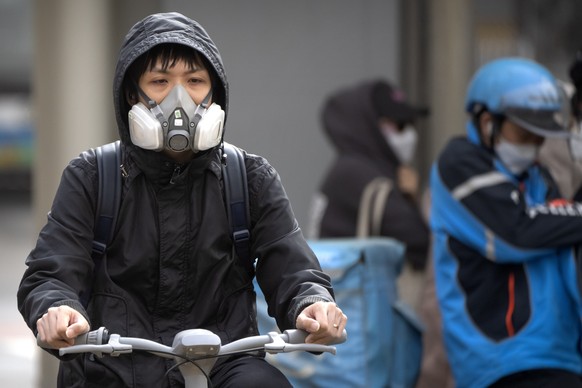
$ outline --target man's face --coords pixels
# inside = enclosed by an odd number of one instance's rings
[[[183,61],[179,61],[171,68],[163,69],[159,60],[152,69],[145,72],[139,79],[139,86],[146,95],[159,105],[175,86],[180,85],[185,88],[189,95],[196,104],[200,105],[211,89],[211,79],[207,70],[201,67],[197,68],[191,68],[188,64]],[[164,148],[163,153],[169,156],[178,162],[182,163],[187,161],[195,155],[191,149],[185,152],[175,152]],[[140,95],[140,101],[148,106],[148,101],[144,101],[143,97]],[[209,104],[213,101],[208,101]]]
[[[503,121],[500,130],[501,134],[505,139],[511,143],[521,145],[528,144],[532,144],[540,146],[544,141],[545,138],[535,134],[514,123],[511,120],[507,119]]]
[[[508,142],[518,145],[532,144],[540,146],[544,142],[545,138],[537,135],[513,122],[509,119],[502,120],[500,131],[500,135]],[[480,116],[480,126],[484,140],[487,146],[491,146],[490,141],[490,134],[493,124],[493,118],[487,111]],[[499,143],[500,139],[498,135],[494,140],[495,143]]]
[[[139,79],[139,86],[148,97],[152,99],[158,104],[166,97],[175,86],[182,85],[196,104],[200,104],[211,90],[211,81],[210,76],[207,70],[201,67],[197,68],[191,68],[183,61],[178,61],[175,65],[164,70],[159,60],[152,69],[145,72]],[[140,96],[141,102],[148,106],[147,101],[143,101]]]

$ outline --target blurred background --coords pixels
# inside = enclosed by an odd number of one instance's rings
[[[548,67],[558,77],[567,81],[568,67],[582,43],[582,2],[569,0],[303,0],[276,2],[265,0],[219,0],[213,1],[173,0],[0,0],[0,236],[2,268],[0,275],[0,382],[2,386],[54,387],[55,361],[39,352],[16,307],[16,292],[25,260],[44,221],[65,164],[83,150],[117,139],[112,106],[111,87],[117,51],[126,32],[136,21],[153,12],[177,10],[202,23],[220,49],[232,89],[226,139],[252,153],[263,154],[280,173],[300,224],[306,224],[311,198],[334,155],[321,130],[319,112],[325,97],[336,89],[379,77],[392,81],[406,91],[410,101],[429,107],[431,116],[416,125],[421,132],[417,165],[424,183],[432,161],[450,136],[465,133],[463,103],[466,84],[476,67],[498,56],[517,55],[533,58]]]

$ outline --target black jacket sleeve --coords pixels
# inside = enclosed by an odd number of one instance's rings
[[[273,167],[260,157],[251,157],[247,162],[252,230],[251,249],[258,259],[256,270],[257,280],[264,294],[269,307],[267,312],[276,319],[280,330],[294,328],[296,319],[302,310],[310,304],[320,301],[332,302],[334,298],[330,277],[322,271],[317,258],[305,240],[296,220],[279,176]]]
[[[45,225],[40,233],[35,247],[26,259],[26,269],[17,292],[18,308],[32,331],[36,334],[36,322],[51,306],[67,305],[79,311],[89,320],[87,315],[79,299],[79,294],[92,279],[93,263],[91,256],[96,186],[96,170],[93,164],[83,158],[79,157],[70,162],[63,172],[61,180]]]

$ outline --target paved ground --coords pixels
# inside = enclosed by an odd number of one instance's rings
[[[25,324],[17,309],[16,292],[21,277],[25,267],[24,261],[35,240],[32,210],[27,199],[0,198],[0,345],[0,387],[35,388],[39,367],[38,363],[39,354],[31,333]]]

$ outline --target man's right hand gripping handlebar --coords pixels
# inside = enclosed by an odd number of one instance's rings
[[[298,316],[296,322],[296,328],[303,330],[310,334],[305,339],[305,343],[321,344],[325,345],[342,343],[346,340],[345,328],[348,318],[338,306],[333,302],[317,302],[305,308]]]
[[[41,347],[46,347],[58,349],[76,344],[75,339],[80,335],[88,332],[90,328],[89,324],[83,315],[76,310],[68,306],[63,305],[56,307],[51,307],[41,318],[37,320],[37,328],[38,332],[37,339],[37,344],[45,344]]]

